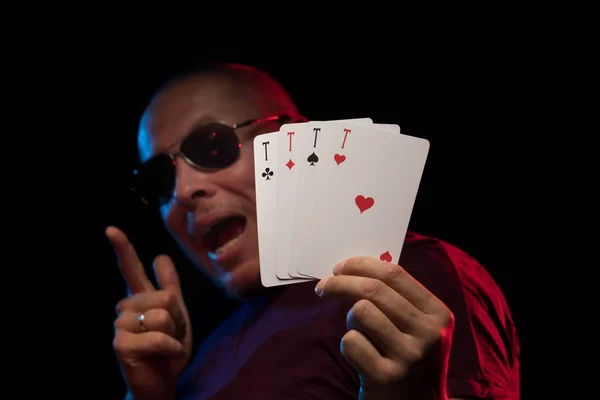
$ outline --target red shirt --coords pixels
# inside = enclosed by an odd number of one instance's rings
[[[273,288],[268,295],[242,304],[203,342],[190,366],[180,379],[178,397],[184,399],[248,399],[267,400],[320,399],[327,400],[356,399],[360,385],[357,373],[345,360],[339,350],[340,340],[347,331],[345,324],[346,315],[353,304],[347,301],[318,298],[314,293],[315,282]],[[478,262],[457,248],[439,240],[408,232],[399,264],[446,304],[454,313],[455,325],[447,385],[449,397],[500,399],[519,399],[519,347],[517,335],[505,298],[494,281]]]

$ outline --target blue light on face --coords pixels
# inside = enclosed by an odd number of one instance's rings
[[[147,129],[142,125],[139,130],[138,135],[138,139],[137,143],[139,156],[142,161],[147,159],[151,156],[152,152],[152,141],[151,136]]]
[[[161,217],[163,221],[167,221],[166,220],[171,208],[171,204],[169,203],[161,206],[160,206],[159,210]]]

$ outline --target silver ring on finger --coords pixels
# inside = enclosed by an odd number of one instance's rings
[[[146,332],[147,330],[147,329],[144,323],[145,317],[145,313],[141,313],[137,318],[139,324],[142,331],[142,332]]]

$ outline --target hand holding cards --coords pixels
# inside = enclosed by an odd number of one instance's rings
[[[429,149],[428,140],[401,134],[399,125],[373,124],[371,119],[300,123],[283,125],[279,131],[260,135],[254,139],[254,151],[258,239],[262,284],[267,287],[302,282],[331,276],[334,265],[347,258],[357,256],[369,256],[392,262],[398,262]]]

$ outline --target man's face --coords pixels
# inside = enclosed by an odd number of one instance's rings
[[[252,141],[257,134],[277,130],[279,126],[272,123],[264,123],[249,127],[235,130],[242,144],[239,160],[227,168],[213,172],[202,172],[187,163],[180,157],[176,158],[177,179],[172,201],[161,208],[161,214],[168,230],[175,238],[189,257],[231,294],[235,296],[260,288],[255,200],[253,150]],[[233,95],[226,82],[219,78],[196,77],[177,84],[158,96],[147,109],[141,124],[138,143],[143,162],[157,153],[179,151],[178,142],[195,128],[208,122],[221,121],[232,124],[275,114],[279,111],[275,105],[271,107]]]

